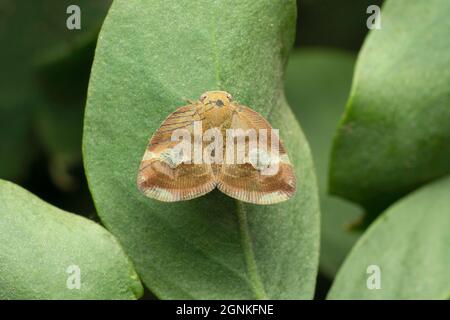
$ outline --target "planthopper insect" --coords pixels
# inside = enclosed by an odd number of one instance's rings
[[[151,138],[140,165],[137,180],[138,189],[148,197],[167,202],[187,200],[201,196],[217,188],[226,195],[245,202],[264,205],[277,203],[291,198],[296,190],[296,181],[292,165],[276,130],[258,113],[249,108],[233,101],[232,96],[224,91],[209,91],[201,95],[199,100],[178,109],[167,117]]]

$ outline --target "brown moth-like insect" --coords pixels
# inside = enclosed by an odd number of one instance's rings
[[[256,204],[274,204],[291,198],[296,190],[296,182],[293,169],[283,145],[269,123],[258,113],[247,107],[234,102],[230,94],[224,91],[210,91],[201,95],[200,100],[181,107],[167,117],[152,137],[143,157],[138,173],[137,184],[140,191],[151,198],[167,202],[187,200],[201,196],[217,188],[227,195],[239,200]],[[184,148],[180,147],[180,136],[185,140]]]

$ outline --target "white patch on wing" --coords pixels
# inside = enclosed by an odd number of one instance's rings
[[[280,162],[285,164],[289,164],[290,165],[291,163],[289,158],[287,154],[284,154],[280,156]]]
[[[184,159],[183,154],[180,153],[180,150],[176,150],[173,148],[169,148],[160,153],[159,159],[162,161],[168,164],[170,168],[174,169],[175,168],[180,164],[182,163]]]
[[[249,151],[249,153],[248,162],[256,169],[261,171],[267,168],[271,165],[277,164],[280,162],[280,158],[278,156],[268,152],[260,148],[259,149],[257,148],[258,149],[253,149]]]
[[[173,201],[175,197],[172,193],[164,189],[156,187],[153,187],[153,188],[145,190],[144,193],[147,196],[151,198],[154,198],[161,201]]]
[[[144,154],[142,161],[146,161],[151,159],[159,157],[154,153],[148,150],[146,150],[146,152]]]
[[[271,204],[275,203],[288,199],[288,196],[285,194],[281,192],[277,191],[262,195],[261,196],[259,199],[260,203],[263,204]]]

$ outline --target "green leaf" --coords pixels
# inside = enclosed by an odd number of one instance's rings
[[[330,179],[330,190],[333,194],[338,195],[361,204],[371,212],[378,212],[400,197],[425,183],[450,172],[450,68],[450,38],[448,34],[450,23],[448,16],[450,9],[450,2],[446,0],[414,1],[397,0],[386,2],[381,14],[382,29],[371,31],[358,58],[352,89],[345,114],[337,133],[332,153]]]
[[[450,175],[435,182],[428,184],[397,202],[380,215],[360,239],[343,265],[338,274],[329,294],[329,299],[450,299],[450,253],[449,249],[450,239],[449,227],[450,223]],[[372,275],[365,272],[370,265],[378,265],[381,271],[381,288],[369,290],[366,284],[367,278]]]
[[[119,0],[113,3],[100,34],[90,82],[84,129],[84,158],[89,184],[100,216],[105,224],[119,239],[135,263],[138,272],[147,286],[160,298],[208,298],[212,299],[235,298],[312,298],[318,262],[319,226],[317,186],[309,149],[298,124],[284,99],[283,86],[283,71],[294,36],[296,13],[295,1],[178,1],[169,3],[163,0],[134,3]],[[278,205],[258,206],[239,202],[216,191],[195,200],[165,204],[145,197],[136,188],[137,171],[149,138],[168,114],[186,103],[185,99],[197,99],[204,91],[220,89],[230,92],[236,100],[257,110],[279,129],[296,171],[298,191],[294,198]]]
[[[0,180],[0,299],[134,299],[142,295],[142,287],[130,262],[113,236],[97,224],[84,218],[61,210],[48,204],[20,187],[4,180]],[[80,272],[80,289],[69,289],[67,283],[72,283],[72,276],[76,276],[76,272],[68,268],[76,265]]]
[[[346,201],[328,195],[326,190],[328,171],[328,162],[332,141],[333,134],[343,110],[350,86],[355,58],[351,54],[341,51],[326,49],[303,49],[295,52],[290,57],[286,73],[285,85],[287,98],[301,124],[310,143],[319,180],[321,215],[321,241],[320,268],[322,272],[332,279],[342,262],[359,235],[357,232],[350,232],[347,227],[358,219],[360,211],[357,207]]]

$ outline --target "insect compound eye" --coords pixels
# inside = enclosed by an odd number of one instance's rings
[[[227,95],[226,95],[229,101],[232,101],[233,98],[232,97],[228,92]]]
[[[204,102],[203,101],[207,98],[207,95],[206,94],[202,94],[200,97],[200,101]]]

